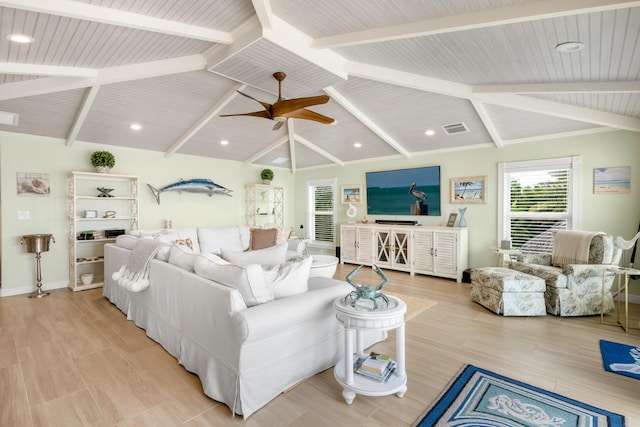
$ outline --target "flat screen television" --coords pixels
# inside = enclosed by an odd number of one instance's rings
[[[430,166],[414,168],[371,172],[366,173],[367,215],[418,215],[441,216],[441,199],[440,166]]]

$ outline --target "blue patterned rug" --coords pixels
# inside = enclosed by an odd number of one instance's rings
[[[532,386],[468,364],[447,389],[420,418],[413,427],[446,426],[485,427],[517,427],[521,426],[550,427],[621,427],[625,425],[624,417]]]
[[[600,340],[600,347],[604,368],[607,371],[615,373],[637,379],[640,379],[640,347],[632,346],[604,340]]]

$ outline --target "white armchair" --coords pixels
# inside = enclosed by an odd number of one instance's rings
[[[613,310],[613,298],[611,292],[614,275],[605,271],[608,265],[616,265],[620,262],[622,250],[614,245],[612,236],[601,233],[594,233],[588,244],[588,259],[582,263],[574,263],[558,264],[554,259],[553,254],[524,254],[519,256],[517,260],[510,263],[510,268],[515,270],[542,278],[546,283],[545,298],[546,313],[562,316],[579,316],[600,314],[602,306],[605,312]],[[566,236],[567,231],[559,231],[554,237],[554,245]],[[602,304],[604,294],[604,306]]]

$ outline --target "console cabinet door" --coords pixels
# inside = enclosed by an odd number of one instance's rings
[[[376,229],[374,233],[375,247],[375,259],[374,263],[380,267],[390,267],[392,264],[392,260],[393,256],[392,251],[392,234],[390,229]]]
[[[374,246],[373,236],[374,234],[373,229],[366,227],[356,227],[356,236],[357,258],[357,264],[371,265],[373,260]]]
[[[434,256],[435,262],[434,273],[449,276],[456,276],[458,272],[457,263],[457,236],[455,233],[439,232],[434,232]]]
[[[434,241],[433,232],[428,230],[415,230],[413,233],[413,240],[412,244],[413,248],[413,271],[419,273],[429,274],[434,272]]]
[[[392,247],[391,267],[398,270],[409,271],[411,270],[412,255],[411,252],[411,230],[394,229],[391,231]]]
[[[356,226],[341,226],[341,263],[357,263],[357,253],[356,230]]]

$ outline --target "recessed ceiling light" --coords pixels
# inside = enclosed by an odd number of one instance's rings
[[[567,42],[559,43],[559,44],[555,46],[556,51],[563,53],[567,53],[576,52],[581,50],[585,47],[583,43],[575,41],[571,42]]]
[[[228,145],[229,143],[229,141],[227,140],[221,140],[220,143],[222,145]]]
[[[352,145],[357,148],[361,148],[362,146],[363,145],[359,142],[357,142]]]
[[[34,38],[28,35],[20,34],[11,34],[6,36],[6,39],[13,42],[20,43],[32,43],[34,40]]]
[[[133,130],[141,130],[142,128],[143,127],[139,124],[137,123],[133,123],[128,127]]]
[[[430,136],[431,136],[435,135],[435,131],[431,129],[429,129],[425,131],[425,135]]]

